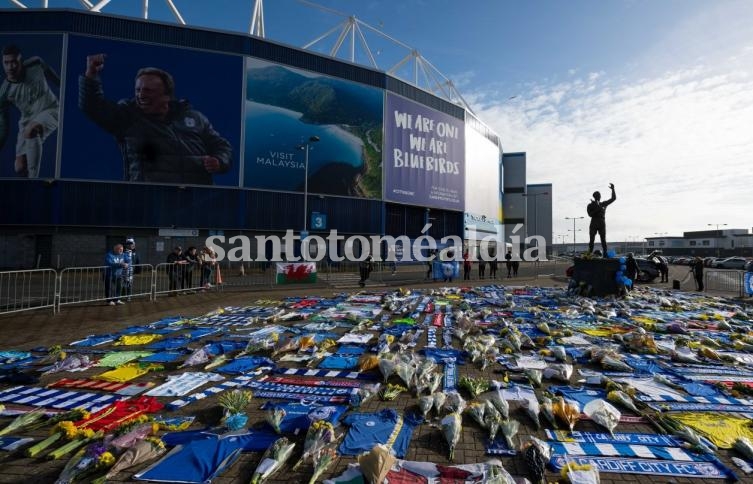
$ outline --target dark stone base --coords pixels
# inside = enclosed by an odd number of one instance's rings
[[[572,279],[576,282],[581,289],[581,294],[592,296],[604,296],[612,294],[618,294],[619,287],[616,281],[616,274],[620,267],[619,259],[613,258],[602,259],[602,258],[591,259],[575,258],[574,263],[575,261]]]

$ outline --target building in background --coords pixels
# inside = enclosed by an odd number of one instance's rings
[[[546,243],[546,251],[541,253],[552,254],[553,234],[552,222],[553,220],[553,187],[550,182],[549,184],[528,184],[525,195],[526,205],[526,216],[528,232],[527,236],[533,236],[537,235],[543,237]],[[533,241],[526,246],[531,247],[535,246],[535,242]]]
[[[513,244],[513,252],[522,254],[525,249],[525,238],[528,232],[526,222],[527,211],[525,194],[526,188],[526,152],[516,152],[514,153],[503,153],[503,221],[505,242]],[[517,245],[512,242],[518,240]],[[518,237],[518,239],[511,238]]]

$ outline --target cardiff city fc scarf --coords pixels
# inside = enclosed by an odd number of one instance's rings
[[[143,383],[122,383],[88,379],[75,379],[63,378],[47,386],[50,388],[71,388],[112,392],[121,395],[133,396],[143,392],[154,386],[154,383],[147,382]]]
[[[121,396],[77,391],[62,390],[25,386],[17,386],[0,392],[0,402],[12,403],[39,407],[65,409],[81,408],[91,412],[95,412],[124,397]]]
[[[709,461],[709,456],[693,453],[679,447],[669,447],[623,444],[563,442],[548,442],[553,455],[595,456],[616,457],[629,457],[647,459],[653,459],[670,460],[686,462],[705,462]]]
[[[354,380],[324,380],[311,377],[296,377],[272,376],[267,375],[257,379],[261,382],[267,382],[283,384],[288,384],[310,386],[326,386],[335,387],[358,388],[362,387],[362,383]]]
[[[678,411],[709,412],[729,412],[740,413],[753,412],[753,406],[747,405],[724,404],[710,403],[696,403],[674,402],[647,402],[647,405],[651,408],[658,411]]]
[[[454,359],[446,358],[444,361],[444,390],[447,391],[456,389],[457,379],[457,367]]]
[[[615,433],[611,435],[607,433],[582,432],[578,431],[564,431],[547,429],[546,434],[548,439],[553,441],[564,442],[606,444],[621,444],[651,446],[676,447],[682,447],[682,441],[676,439],[670,436],[657,434],[629,433]]]
[[[273,371],[278,374],[287,375],[294,375],[315,377],[336,378],[358,379],[365,380],[377,380],[378,376],[372,373],[368,373],[347,371],[323,370],[300,368],[278,368]]]
[[[592,465],[603,473],[639,474],[715,479],[735,479],[734,474],[718,461],[704,462],[690,462],[667,460],[657,460],[615,457],[573,456],[555,455],[550,459],[550,465],[558,472],[567,465],[573,463],[580,465]]]

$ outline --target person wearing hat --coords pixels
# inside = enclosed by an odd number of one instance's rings
[[[127,265],[122,273],[123,277],[122,288],[123,296],[130,302],[133,289],[133,277],[135,273],[137,273],[138,266],[140,262],[135,250],[135,240],[132,238],[127,238],[125,242],[123,255],[124,261]]]

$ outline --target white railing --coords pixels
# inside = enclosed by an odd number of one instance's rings
[[[25,270],[0,272],[0,313],[12,313],[36,309],[51,308],[55,311],[55,301],[57,273],[54,269],[37,269],[35,270]]]

